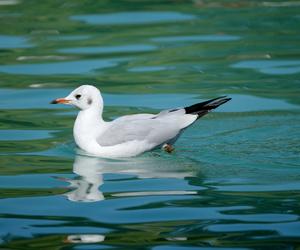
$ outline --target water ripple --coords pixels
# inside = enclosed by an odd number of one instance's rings
[[[85,47],[71,48],[61,49],[58,51],[63,53],[82,54],[95,54],[99,53],[103,54],[116,53],[124,52],[122,53],[142,52],[144,52],[153,51],[157,49],[157,47],[153,45],[143,44],[134,44],[130,45],[111,46],[95,47]]]
[[[170,42],[174,43],[185,42],[219,42],[234,41],[242,39],[238,36],[222,34],[223,35],[203,35],[183,36],[177,36],[159,37],[153,38],[150,40],[157,42]]]
[[[100,14],[80,15],[72,16],[71,19],[78,21],[83,21],[90,24],[103,25],[138,25],[155,23],[172,22],[188,21],[189,20],[196,19],[194,15],[168,11],[140,11],[138,12],[124,12],[114,13]]]
[[[28,39],[26,37],[20,36],[2,35],[0,35],[0,49],[5,49],[22,48],[29,48],[33,47],[33,45],[29,43]]]
[[[260,71],[261,73],[275,75],[295,74],[300,73],[300,60],[252,60],[250,61],[243,61],[236,63],[231,66],[234,68],[239,68],[254,69]]]
[[[41,75],[64,74],[86,74],[96,70],[110,68],[115,67],[121,62],[128,61],[124,58],[122,59],[101,59],[87,60],[73,61],[52,63],[32,64],[5,65],[0,66],[0,72],[11,74],[36,75]]]
[[[58,132],[54,130],[50,131],[51,130],[15,130],[9,129],[11,130],[2,130],[4,129],[0,130],[0,141],[18,141],[33,140],[50,138],[52,137],[51,133],[56,132]]]
[[[206,229],[210,231],[217,232],[235,232],[248,231],[246,232],[253,231],[275,231],[282,236],[295,237],[300,237],[300,222],[288,222],[286,223],[272,223],[268,224],[264,223],[262,224],[258,223],[240,224],[235,224],[225,225],[217,224],[208,226]]]

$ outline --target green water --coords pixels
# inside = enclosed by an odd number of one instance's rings
[[[8,0],[0,2],[0,237],[1,249],[116,249],[186,250],[201,249],[299,249],[300,245],[300,169],[300,31],[300,5],[298,1],[163,1],[78,1],[26,1]],[[105,103],[104,118],[110,120],[121,115],[142,112],[158,112],[162,109],[188,105],[221,95],[228,95],[234,99],[204,118],[185,132],[175,146],[175,152],[169,155],[159,151],[148,153],[132,159],[110,160],[81,156],[73,143],[72,127],[77,110],[64,106],[53,106],[48,103],[55,98],[66,96],[73,88],[86,83],[93,84],[101,89]]]

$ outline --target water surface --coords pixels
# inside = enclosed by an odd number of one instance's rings
[[[1,249],[123,249],[185,250],[200,249],[298,249],[300,241],[299,197],[300,185],[300,104],[299,3],[295,1],[280,2],[276,1],[129,1],[90,2],[74,1],[0,1],[0,109],[0,239]],[[111,160],[89,157],[75,147],[72,136],[72,127],[77,111],[69,107],[49,104],[54,98],[66,96],[71,90],[82,84],[93,84],[101,89],[105,103],[104,118],[109,121],[121,115],[143,112],[158,112],[162,109],[181,107],[221,95],[233,97],[232,101],[206,116],[185,132],[175,146],[175,152],[169,155],[159,150],[128,159]]]

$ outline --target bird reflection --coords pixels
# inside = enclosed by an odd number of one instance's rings
[[[187,164],[186,159],[182,162],[174,157],[162,157],[158,155],[150,155],[142,157],[118,160],[105,159],[81,155],[76,155],[73,166],[73,172],[78,176],[73,179],[68,179],[66,178],[62,179],[70,184],[69,187],[72,190],[64,194],[70,201],[83,202],[93,202],[105,200],[105,197],[100,187],[104,184],[103,174],[111,173],[114,174],[123,174],[126,178],[128,174],[137,176],[138,179],[149,178],[173,178],[182,179],[193,176],[195,173],[192,168],[191,161]],[[158,190],[153,192],[136,192],[139,195],[148,195],[155,194],[159,195],[166,194],[190,194],[195,192],[193,191],[162,191]],[[113,194],[113,196],[127,196],[135,195],[135,192],[126,193]]]
[[[96,234],[82,234],[80,235],[68,235],[66,239],[63,241],[66,243],[96,243],[103,242],[105,240],[105,236],[104,235]]]
[[[66,179],[64,180],[70,183],[71,191],[65,194],[70,201],[92,202],[104,200],[104,194],[100,191],[99,187],[103,184],[102,165],[99,163],[97,158],[93,157],[84,156],[76,155],[73,166],[73,172],[81,178],[71,179]]]

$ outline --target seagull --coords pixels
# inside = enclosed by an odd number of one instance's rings
[[[157,148],[161,148],[170,154],[174,149],[173,145],[183,131],[201,117],[205,115],[210,111],[232,99],[223,96],[182,108],[164,110],[157,114],[151,114],[145,113],[122,116],[112,121],[107,122],[103,120],[102,116],[104,104],[100,91],[95,86],[89,85],[82,85],[74,90],[66,97],[53,100],[50,104],[66,104],[74,106],[80,110],[74,123],[73,132],[74,140],[78,147],[90,155],[106,158],[113,158],[132,157]]]

